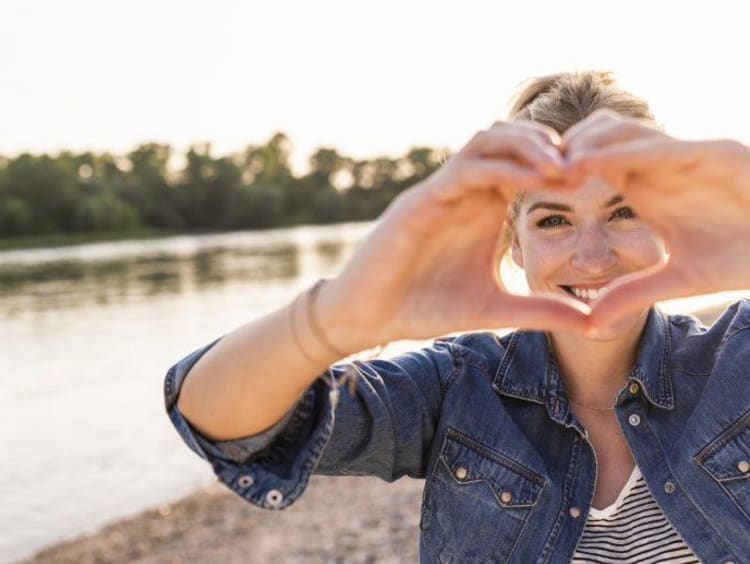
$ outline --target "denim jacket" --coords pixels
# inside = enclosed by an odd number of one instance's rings
[[[312,473],[327,475],[374,475],[391,482],[403,476],[425,479],[419,526],[420,562],[465,563],[471,562],[556,563],[569,562],[580,539],[595,489],[597,461],[588,433],[569,406],[565,388],[543,332],[517,331],[501,337],[487,331],[434,340],[431,346],[393,358],[335,364],[309,387],[283,419],[262,434],[230,441],[211,441],[200,435],[181,415],[175,405],[181,384],[194,363],[218,340],[190,354],[168,370],[165,383],[166,410],[185,444],[210,463],[219,479],[244,499],[261,508],[284,509],[302,494]],[[660,508],[694,553],[706,563],[750,563],[750,303],[744,299],[728,308],[709,329],[689,315],[667,315],[657,307],[650,309],[634,368],[616,396],[616,416],[633,456]],[[354,371],[359,373],[354,395],[339,387],[342,377]]]

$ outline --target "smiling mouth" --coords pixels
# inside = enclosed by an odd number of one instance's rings
[[[560,285],[561,288],[574,297],[585,303],[590,303],[598,299],[604,292],[604,288],[605,284],[601,284],[596,288],[585,288],[577,286]]]

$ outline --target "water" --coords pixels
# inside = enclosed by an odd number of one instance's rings
[[[0,396],[2,463],[0,467],[0,563],[20,559],[47,545],[98,529],[108,522],[182,497],[215,479],[208,465],[186,448],[172,427],[164,411],[162,389],[165,370],[188,353],[252,319],[277,308],[320,276],[334,276],[373,226],[372,222],[326,226],[97,244],[58,249],[0,252]],[[725,295],[670,303],[671,311],[702,307],[733,296]],[[414,346],[416,342],[389,345],[386,356]]]
[[[165,371],[181,357],[234,328],[285,303],[304,286],[321,276],[334,275],[372,225],[364,223],[330,226],[87,245],[65,249],[0,252],[0,395],[2,462],[0,478],[0,563],[20,559],[41,547],[95,529],[118,518],[184,496],[214,479],[209,467],[184,446],[165,415],[161,390]]]

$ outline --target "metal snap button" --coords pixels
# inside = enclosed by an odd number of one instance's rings
[[[675,484],[671,481],[667,481],[664,485],[664,491],[669,494],[673,493],[674,492],[676,488]]]
[[[282,502],[283,498],[283,494],[279,490],[273,489],[268,492],[266,496],[266,500],[271,507],[276,507]]]
[[[507,491],[503,491],[501,494],[500,498],[503,503],[508,503],[512,500],[512,496],[511,492]]]
[[[629,387],[629,392],[632,394],[636,394],[639,390],[639,384],[636,382],[632,382]]]
[[[737,468],[743,473],[747,473],[750,469],[750,463],[746,460],[742,460],[737,463]]]
[[[458,467],[455,472],[455,475],[457,479],[462,480],[466,478],[467,474],[467,470],[463,467]]]
[[[638,426],[640,423],[640,416],[637,414],[631,414],[628,419],[629,424],[632,426]]]
[[[239,477],[238,481],[238,485],[243,488],[245,488],[249,487],[253,485],[254,481],[253,477],[249,475],[243,475]]]
[[[580,508],[576,507],[570,507],[569,512],[570,516],[574,518],[578,518],[581,514]]]

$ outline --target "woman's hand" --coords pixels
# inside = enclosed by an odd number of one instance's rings
[[[618,279],[592,307],[591,327],[605,328],[630,311],[637,311],[660,300],[750,287],[750,149],[735,141],[684,141],[673,138],[636,120],[608,111],[598,111],[566,132],[560,145],[569,163],[569,171],[577,175],[595,174],[620,189],[634,210],[664,238],[670,256],[667,263]]]
[[[430,177],[400,194],[382,215],[374,231],[360,246],[341,274],[322,288],[318,305],[321,318],[331,320],[330,327],[351,327],[329,337],[341,347],[359,350],[384,342],[400,339],[423,339],[460,331],[513,327],[544,329],[560,328],[585,332],[588,308],[577,300],[558,295],[517,296],[507,293],[499,278],[501,236],[509,205],[516,191],[552,185],[564,163],[556,146],[560,137],[551,129],[530,122],[498,123],[479,133],[458,153]]]

